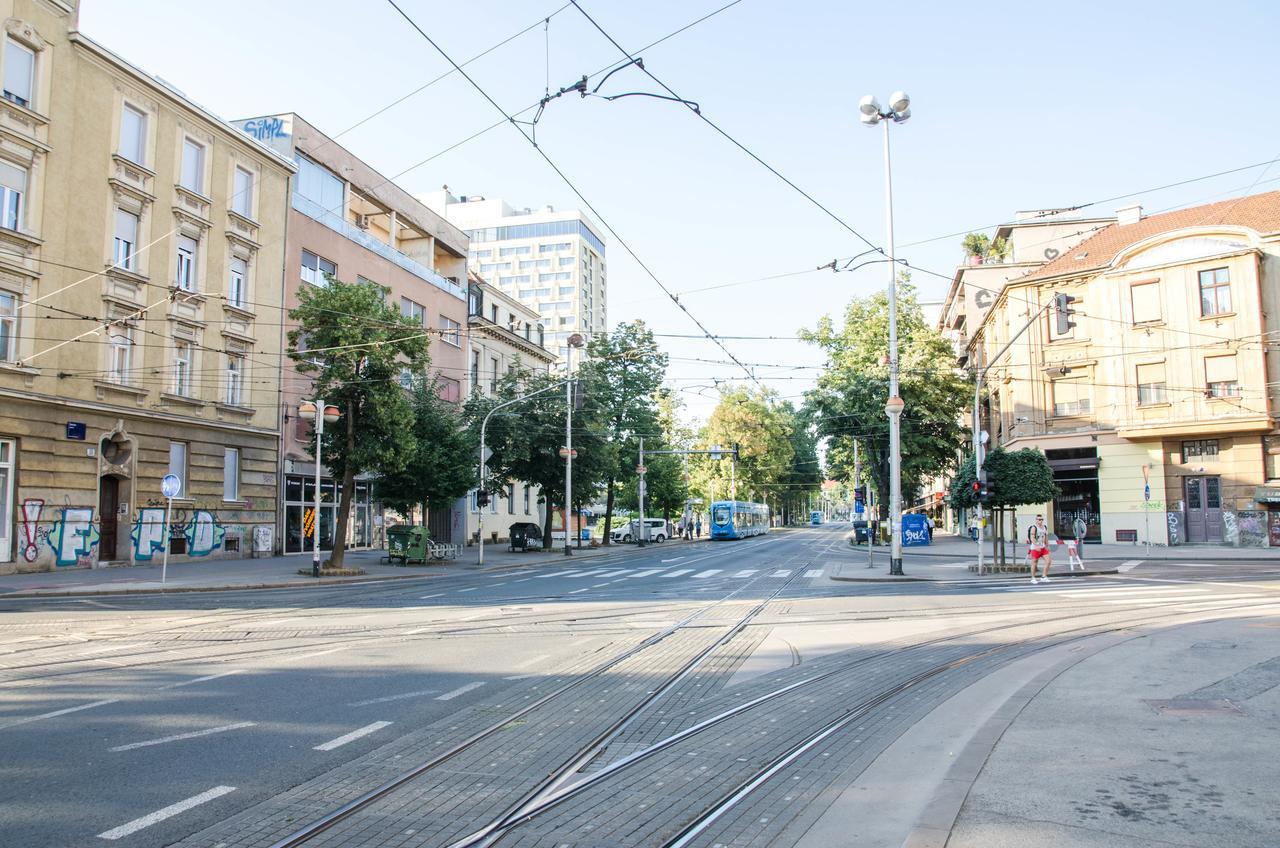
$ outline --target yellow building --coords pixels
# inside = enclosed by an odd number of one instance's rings
[[[247,554],[255,539],[270,549],[276,521],[281,337],[281,291],[288,179],[295,166],[77,31],[77,4],[69,0],[15,0],[0,3],[5,29],[0,84],[0,478],[0,572],[154,561],[167,544],[177,558]],[[165,539],[161,478],[171,472],[180,478],[181,490],[173,501],[175,521]]]
[[[1275,417],[1277,387],[1268,376],[1278,365],[1266,316],[1280,316],[1280,191],[1145,217],[1138,206],[1119,210],[1117,220],[1026,275],[1007,281],[968,345],[971,362],[982,368],[1029,321],[1031,326],[992,368],[985,383],[990,395],[982,416],[994,442],[1012,450],[1030,446],[1045,452],[1062,493],[1054,503],[1020,509],[1017,525],[1024,529],[1035,512],[1044,511],[1059,535],[1070,536],[1077,518],[1085,521],[1090,539],[1108,542],[1267,544],[1272,527],[1280,538],[1280,512],[1268,512],[1268,502],[1280,499],[1280,449]],[[1074,325],[1059,333],[1052,301],[1059,292],[1073,297]]]

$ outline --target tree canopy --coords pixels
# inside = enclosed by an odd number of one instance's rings
[[[1011,452],[997,446],[989,451],[984,460],[984,466],[989,480],[994,486],[990,504],[997,507],[1011,507],[1023,505],[1048,503],[1058,495],[1059,491],[1053,480],[1053,473],[1044,454],[1030,447]],[[955,476],[950,494],[950,501],[954,506],[972,508],[978,504],[971,486],[976,480],[974,456],[970,455]]]
[[[413,444],[410,456],[403,468],[380,478],[377,489],[379,499],[392,508],[405,513],[420,504],[425,508],[450,502],[466,494],[475,484],[476,444],[464,427],[461,413],[439,397],[438,384],[417,379],[413,385],[410,403],[412,409],[411,430]]]
[[[700,446],[706,450],[718,444],[728,452],[736,442],[740,452],[736,470],[736,491],[738,500],[775,501],[778,494],[784,491],[793,469],[795,450],[792,440],[796,417],[790,406],[778,403],[776,392],[769,390],[750,391],[743,386],[728,386],[721,389],[721,397],[699,437]],[[720,461],[701,456],[692,466],[695,492],[708,501],[730,499],[732,468],[728,456]]]

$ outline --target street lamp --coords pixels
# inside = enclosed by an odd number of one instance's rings
[[[314,401],[302,401],[298,408],[299,417],[314,422],[316,435],[315,460],[315,471],[312,576],[318,578],[320,574],[320,525],[321,491],[321,442],[325,423],[332,424],[338,420],[340,413],[338,406],[328,405],[322,400],[318,399]],[[319,415],[317,410],[323,410]]]
[[[899,395],[899,359],[897,333],[897,304],[896,263],[894,255],[892,188],[889,129],[890,123],[902,123],[910,117],[910,98],[899,90],[891,95],[888,110],[883,110],[873,95],[867,95],[859,101],[860,122],[871,127],[883,121],[884,131],[885,201],[886,205],[887,235],[886,254],[889,270],[888,307],[889,315],[889,397],[885,409],[890,425],[890,575],[902,575],[901,524],[901,461],[900,420],[904,405]]]
[[[574,381],[572,377],[572,353],[575,348],[581,348],[585,341],[581,334],[574,333],[567,340],[566,361],[566,439],[565,456],[566,460],[564,517],[565,535],[564,556],[571,556],[570,528],[572,509],[572,499],[571,494],[573,450],[572,445],[572,421]]]

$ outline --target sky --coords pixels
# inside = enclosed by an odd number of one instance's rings
[[[876,246],[886,242],[882,132],[857,123],[858,98],[904,90],[912,99],[912,119],[891,128],[896,252],[918,269],[913,278],[922,300],[942,300],[961,256],[960,235],[1011,220],[1015,211],[1073,206],[1142,190],[1139,197],[1087,207],[1092,216],[1138,201],[1151,213],[1279,187],[1280,162],[1156,191],[1147,190],[1280,157],[1280,109],[1275,108],[1274,34],[1280,24],[1280,4],[1172,2],[983,3],[742,0],[640,55],[647,70]],[[613,233],[607,240],[609,323],[645,319],[671,357],[668,378],[694,419],[710,414],[719,384],[750,380],[665,294],[642,264],[766,386],[799,405],[822,363],[819,351],[795,339],[797,330],[887,287],[884,263],[837,275],[818,266],[866,251],[866,244],[680,104],[644,97],[582,98],[573,93],[550,102],[537,125],[537,144],[575,184]],[[294,111],[333,137],[450,70],[450,64],[385,0],[218,0],[81,0],[81,30],[226,119]],[[453,193],[504,198],[515,207],[586,208],[516,129],[506,124],[442,153],[503,116],[456,72],[339,137],[339,142],[413,194],[449,186]],[[575,7],[558,0],[471,0],[461,3],[396,0],[421,29],[459,64],[532,27],[464,69],[509,114],[531,106],[544,96],[615,63],[622,55]],[[730,0],[580,0],[583,9],[626,50],[636,50],[725,5]],[[659,91],[640,69],[614,73],[600,93]]]

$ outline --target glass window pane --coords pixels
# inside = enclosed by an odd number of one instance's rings
[[[180,183],[183,187],[199,193],[203,191],[204,151],[204,146],[186,138],[183,145],[183,153]]]
[[[1208,509],[1219,509],[1221,506],[1220,489],[1220,479],[1217,477],[1209,477],[1205,479],[1205,504]]]
[[[1187,482],[1186,490],[1187,498],[1187,504],[1189,509],[1200,509],[1202,505],[1201,494],[1201,482],[1199,478],[1190,478]]]
[[[138,164],[144,164],[145,135],[146,115],[131,106],[125,105],[122,112],[119,153],[126,158]]]
[[[6,43],[4,61],[4,96],[10,100],[29,107],[33,96],[34,53],[10,39]]]
[[[185,497],[188,489],[186,477],[187,473],[187,444],[180,442],[170,442],[169,451],[169,464],[168,473],[177,476],[180,482],[178,497]]]
[[[239,450],[235,448],[224,448],[224,482],[223,501],[234,501],[239,499]]]

